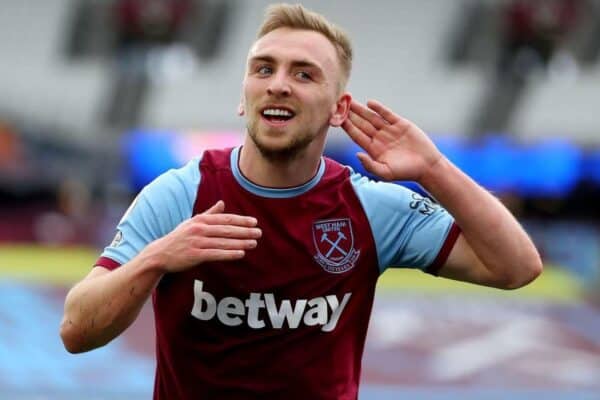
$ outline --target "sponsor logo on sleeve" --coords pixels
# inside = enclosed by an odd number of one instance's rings
[[[121,231],[119,230],[118,230],[115,236],[110,244],[110,247],[116,247],[120,245],[122,243],[123,239],[123,235]]]
[[[312,228],[313,240],[316,250],[315,261],[326,271],[332,273],[342,273],[350,270],[355,266],[361,251],[355,249],[354,242],[354,238],[351,220],[347,218],[336,219],[324,220],[314,222]]]
[[[423,215],[428,216],[432,215],[440,206],[436,204],[430,199],[422,196],[416,193],[412,193],[412,200],[409,204],[410,208],[417,211]]]

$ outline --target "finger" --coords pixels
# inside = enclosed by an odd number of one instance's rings
[[[381,129],[389,124],[383,117],[372,110],[359,103],[360,102],[353,101],[350,108],[352,112],[357,114],[366,120],[370,123],[377,129]]]
[[[204,210],[203,214],[213,214],[222,213],[224,210],[225,203],[221,200],[218,200],[215,204],[205,211]]]
[[[203,262],[210,261],[229,261],[241,259],[245,256],[245,250],[232,250],[210,249],[203,249],[198,252],[198,258],[203,260]]]
[[[377,101],[373,100],[369,100],[366,105],[372,110],[383,117],[389,124],[394,124],[400,121],[401,117],[396,114],[390,109],[385,106],[381,103]]]
[[[359,129],[364,133],[370,137],[374,137],[377,133],[377,129],[368,121],[352,111],[350,111],[348,115],[348,119]]]
[[[367,120],[362,117],[358,114],[350,110],[348,114],[348,119],[359,129],[364,133],[370,137],[372,137],[377,134],[377,129]]]
[[[227,214],[223,213],[213,214],[207,214],[199,214],[194,217],[195,220],[208,224],[217,225],[231,225],[238,226],[253,227],[257,225],[257,220],[253,217],[234,214]]]
[[[370,146],[371,142],[371,138],[355,126],[350,119],[346,119],[342,125],[342,127],[344,130],[353,141],[362,148],[366,149]]]
[[[253,239],[241,239],[219,238],[202,238],[194,242],[194,245],[199,248],[208,249],[235,250],[249,250],[257,247],[257,241]]]
[[[239,239],[259,239],[262,235],[262,230],[259,228],[254,228],[242,226],[226,225],[214,225],[204,224],[202,234],[206,237],[232,238]]]
[[[390,179],[389,174],[389,170],[385,166],[385,165],[374,160],[366,153],[357,153],[357,157],[361,163],[367,171],[385,179]]]

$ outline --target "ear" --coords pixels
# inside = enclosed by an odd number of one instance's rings
[[[351,93],[346,92],[341,95],[337,101],[334,106],[333,112],[330,118],[329,123],[332,127],[339,127],[347,118],[352,100]]]
[[[239,116],[243,116],[245,114],[244,103],[243,105],[243,100],[241,100],[238,106],[238,110],[237,111]]]

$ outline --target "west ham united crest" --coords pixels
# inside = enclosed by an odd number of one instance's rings
[[[361,252],[355,249],[354,244],[354,239],[352,226],[349,218],[316,221],[313,224],[313,239],[317,252],[315,259],[319,265],[328,272],[333,273],[343,273],[353,268]]]

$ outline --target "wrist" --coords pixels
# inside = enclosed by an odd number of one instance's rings
[[[452,170],[452,164],[445,156],[441,155],[434,163],[433,162],[421,177],[418,182],[422,187],[428,191],[435,191],[435,187],[436,188],[440,187],[443,183],[448,181],[448,174],[450,174]]]
[[[160,239],[147,245],[139,254],[141,267],[142,270],[160,275],[166,273],[164,258],[164,251],[161,250],[159,244]]]

